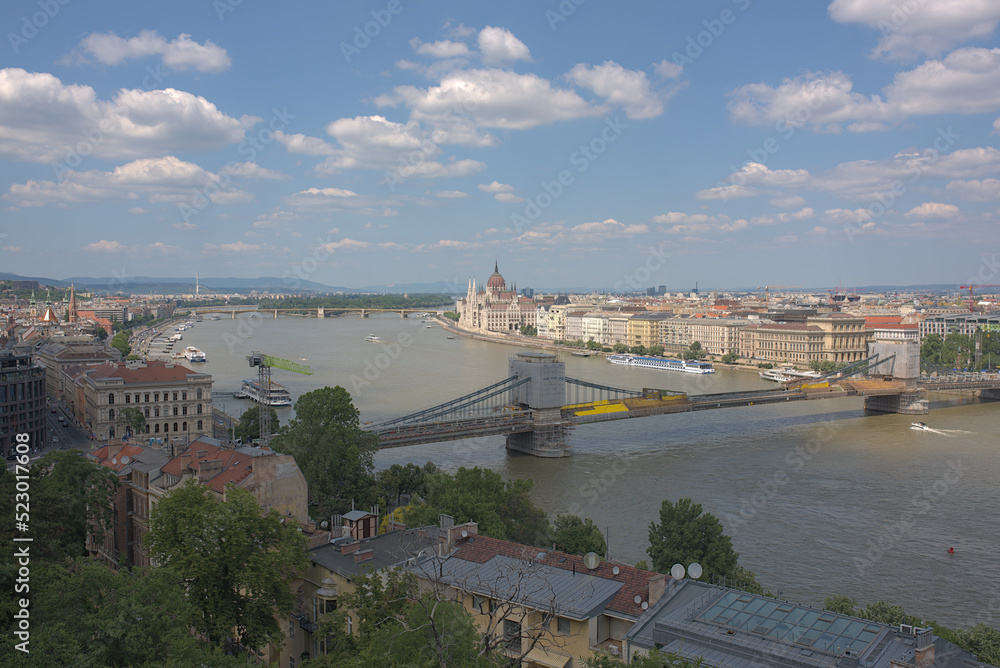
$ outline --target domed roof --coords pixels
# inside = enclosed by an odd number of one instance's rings
[[[505,281],[498,271],[498,264],[495,264],[495,270],[487,282],[487,288],[491,289],[500,290],[504,289],[505,285]]]

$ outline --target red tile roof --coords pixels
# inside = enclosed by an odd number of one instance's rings
[[[624,583],[608,603],[605,609],[635,616],[642,614],[641,603],[649,601],[649,581],[661,574],[650,571],[641,570],[629,565],[606,561],[602,561],[596,569],[590,571],[583,563],[583,557],[562,552],[547,550],[480,535],[473,535],[468,538],[456,541],[456,558],[481,564],[498,555],[521,559],[530,559],[542,565],[568,570],[575,568],[576,572]],[[538,561],[537,554],[545,552],[545,557]],[[635,596],[641,597],[640,605],[635,603]],[[618,576],[612,572],[615,566],[619,568]]]
[[[234,450],[225,449],[196,439],[185,450],[165,464],[161,469],[163,473],[179,477],[192,472],[196,475],[209,462],[222,462],[216,474],[204,483],[214,491],[221,494],[225,491],[226,484],[238,485],[252,474],[252,457]]]
[[[188,375],[199,373],[179,365],[171,364],[163,361],[151,360],[142,365],[129,366],[124,362],[107,362],[90,370],[87,375],[94,379],[121,378],[126,385],[134,383],[139,384],[173,381],[185,381]]]
[[[137,456],[143,452],[143,447],[135,445],[127,445],[120,448],[117,446],[104,446],[94,451],[92,455],[98,464],[111,469],[117,472],[132,462]],[[117,450],[113,456],[108,456],[111,450]],[[123,457],[129,458],[124,460]]]

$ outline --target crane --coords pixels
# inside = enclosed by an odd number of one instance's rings
[[[265,354],[256,350],[247,357],[250,367],[258,367],[258,380],[261,396],[259,412],[259,421],[260,441],[265,447],[268,443],[271,435],[271,415],[270,406],[267,402],[271,385],[270,376],[272,367],[287,370],[306,375],[312,375],[311,367],[285,359]]]
[[[760,286],[756,289],[765,289],[765,308],[769,308],[769,293],[770,289],[780,289],[799,288],[800,286],[779,285],[775,286]]]
[[[978,287],[981,288],[1000,288],[1000,285],[970,285],[968,286],[959,286],[959,289],[968,289],[970,292],[969,302],[969,306],[970,312],[974,312],[974,307],[975,303],[974,298],[974,289]]]

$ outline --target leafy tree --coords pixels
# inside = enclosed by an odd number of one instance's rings
[[[125,435],[141,435],[145,433],[146,421],[143,411],[135,408],[122,408],[117,414],[117,423],[125,427]]]
[[[638,355],[646,355],[647,353],[645,346],[641,345],[630,347],[629,351],[631,354]]]
[[[115,348],[120,352],[123,357],[127,357],[131,352],[131,346],[129,340],[129,333],[126,331],[121,331],[115,334],[110,343],[111,347]]]
[[[979,623],[971,627],[956,631],[958,645],[964,649],[975,654],[980,661],[995,666],[1000,665],[1000,630],[989,626],[984,623]]]
[[[458,322],[460,318],[460,314],[455,311],[448,311],[443,313],[444,317],[445,317],[456,322]]]
[[[687,498],[680,498],[676,504],[668,500],[663,500],[660,511],[660,523],[651,522],[649,529],[650,546],[647,550],[652,562],[653,570],[666,574],[676,562],[686,566],[697,561],[703,568],[703,579],[710,582],[715,577],[731,578],[737,575],[738,555],[733,548],[731,539],[723,533],[723,527],[715,516],[702,510],[702,506]]]
[[[618,343],[613,346],[613,351],[618,354],[623,354],[628,352],[629,348],[626,344],[622,343]]]
[[[342,386],[327,387],[304,394],[295,403],[296,417],[272,439],[271,446],[277,451],[293,455],[307,481],[311,497],[317,507],[315,513],[319,517],[350,511],[353,500],[364,506],[374,501],[373,486],[373,457],[380,444],[377,437],[362,430],[360,426],[359,413],[352,403],[350,395]]]
[[[475,520],[479,526],[479,533],[493,537],[531,545],[549,545],[549,523],[543,510],[533,504],[529,495],[534,481],[529,479],[504,481],[498,472],[478,467],[470,468],[461,467],[453,476],[444,472],[438,472],[428,478],[426,503],[411,504],[404,512],[405,523],[411,527],[438,524],[440,514],[451,515],[457,524]]]
[[[602,347],[602,345],[593,339],[589,339],[586,344],[586,348],[589,350],[599,351]]]
[[[659,344],[655,344],[649,348],[649,354],[656,356],[662,356],[665,350],[663,346]]]
[[[530,325],[524,325],[520,327],[520,333],[525,336],[537,336],[537,327]]]
[[[613,352],[613,348],[606,346],[605,346],[601,348],[601,352],[603,352],[608,353]]]
[[[856,616],[856,611],[857,603],[856,599],[840,594],[836,594],[824,599],[824,609],[837,613],[852,616]]]
[[[285,614],[293,608],[294,600],[289,584],[297,572],[308,565],[304,537],[293,524],[285,524],[277,510],[272,509],[265,515],[250,491],[228,486],[226,502],[218,502],[210,489],[191,481],[167,494],[153,509],[147,541],[151,556],[161,564],[172,568],[184,579],[189,598],[195,610],[190,623],[216,646],[235,630],[236,636],[245,647],[258,649],[270,642],[280,642],[283,636],[273,613]]]
[[[243,443],[247,443],[260,438],[260,412],[261,408],[259,404],[255,405],[244,411],[234,428],[236,438],[241,439]],[[272,431],[277,431],[279,428],[279,419],[277,413],[273,407],[267,407],[271,414],[271,419]]]
[[[375,477],[375,484],[378,492],[388,503],[390,507],[397,505],[399,501],[399,496],[404,494],[426,496],[427,492],[427,478],[438,471],[437,466],[431,462],[427,462],[422,468],[412,463],[404,465],[394,464],[389,467],[378,472]]]
[[[699,360],[704,359],[706,355],[706,352],[699,341],[693,341],[688,348],[683,354],[684,359]]]
[[[591,656],[584,659],[582,663],[585,668],[623,668],[627,666],[633,668],[700,668],[703,662],[702,657],[692,661],[672,652],[665,653],[655,649],[647,655],[636,654],[630,662],[603,652],[596,652]]]
[[[735,352],[731,352],[726,354],[721,357],[720,361],[725,364],[734,364],[738,362],[739,358],[739,354]]]
[[[93,666],[192,665],[231,666],[246,665],[243,661],[202,646],[189,632],[192,609],[178,575],[169,569],[161,568],[145,571],[112,571],[93,561],[80,559],[64,564],[43,562],[33,563],[31,655],[25,655],[13,650],[12,633],[6,633],[0,648],[9,658],[6,666]]]
[[[635,568],[642,570],[649,570],[648,562],[644,559],[641,559],[635,563]]]
[[[108,332],[102,327],[98,326],[95,331],[95,335],[99,341],[105,341],[108,336]]]
[[[605,539],[599,527],[595,525],[590,518],[583,519],[575,515],[561,515],[556,517],[553,528],[552,539],[558,549],[573,554],[585,554],[591,551],[603,556],[607,553],[607,547]]]

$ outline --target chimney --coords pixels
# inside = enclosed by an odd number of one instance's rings
[[[117,457],[123,448],[124,447],[121,443],[115,444],[108,444],[108,453],[107,458],[110,459]]]
[[[454,546],[457,541],[463,539],[463,531],[469,536],[473,536],[478,534],[478,523],[474,522],[468,522],[463,524],[449,527],[444,538],[448,549]]]
[[[648,589],[648,602],[650,606],[653,606],[659,599],[664,594],[667,580],[667,576],[664,574],[657,574],[649,580]]]
[[[341,554],[347,554],[355,552],[360,548],[360,542],[354,542],[352,543],[346,544],[341,547]]]
[[[192,457],[190,453],[186,451],[179,455],[181,470],[182,475],[187,472],[190,467]]]
[[[933,665],[935,661],[935,646],[931,629],[924,629],[917,633],[916,638],[916,648],[914,654],[914,662],[917,668],[926,668]]]
[[[198,450],[196,455],[198,460],[203,460],[208,455],[208,451],[206,450]]]
[[[217,475],[223,468],[223,462],[220,460],[207,460],[199,462],[198,477],[199,483],[204,483]]]
[[[371,559],[374,553],[373,549],[369,548],[370,549],[356,551],[354,555],[354,563],[360,563]]]

